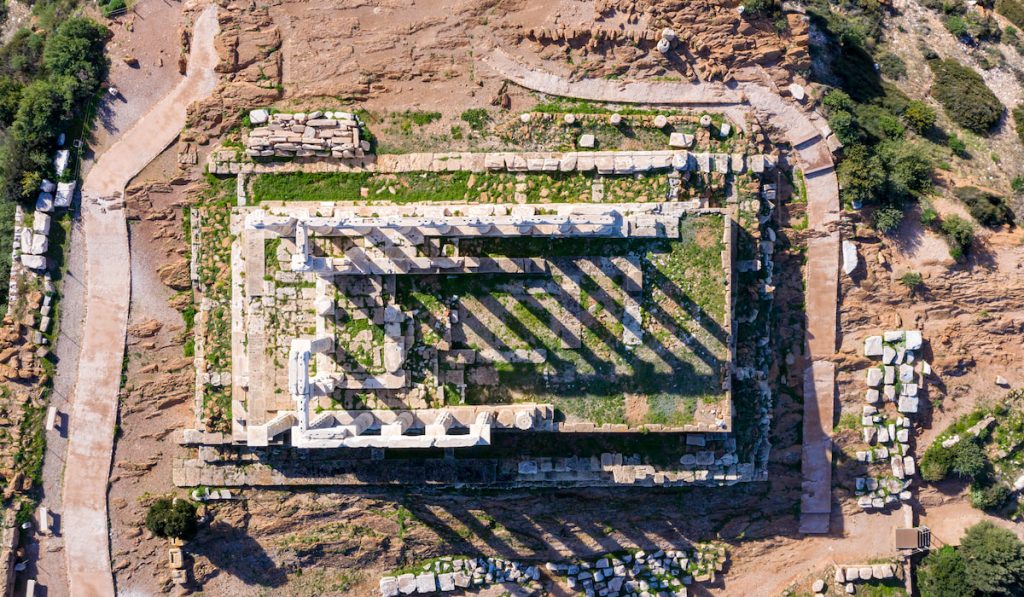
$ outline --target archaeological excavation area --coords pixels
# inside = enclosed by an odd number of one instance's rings
[[[774,169],[772,155],[700,151],[702,143],[733,137],[732,124],[709,116],[672,116],[695,133],[665,135],[669,150],[599,151],[581,134],[578,151],[374,155],[360,138],[358,116],[329,113],[286,115],[254,112],[246,157],[214,152],[210,171],[238,170],[237,202],[192,215],[193,278],[205,298],[197,322],[197,428],[184,431],[185,444],[217,447],[175,466],[176,479],[187,486],[213,473],[216,485],[275,483],[282,474],[272,461],[286,453],[333,464],[422,457],[491,461],[490,472],[467,479],[534,481],[654,480],[654,469],[645,458],[611,450],[638,437],[669,438],[673,475],[659,482],[751,480],[760,473],[737,456],[732,378],[736,359],[737,236],[746,242],[743,274],[758,271],[757,248],[742,224],[756,228],[763,179]],[[529,458],[551,449],[552,443],[568,447],[574,463]],[[258,466],[218,468],[228,451]],[[537,126],[561,126],[573,119],[555,116]],[[644,116],[653,128],[669,125],[667,117]],[[318,172],[304,171],[303,163],[337,165]]]

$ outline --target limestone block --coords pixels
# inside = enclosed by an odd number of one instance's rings
[[[907,476],[913,476],[916,472],[916,464],[914,458],[911,456],[904,456],[903,459],[903,465],[904,471]]]
[[[899,367],[899,381],[903,384],[913,383],[914,378],[914,370],[912,366],[907,364],[901,364]]]
[[[855,244],[845,239],[842,243],[842,249],[843,261],[842,268],[845,274],[850,275],[855,271],[859,263],[859,259]]]
[[[388,576],[380,578],[379,585],[380,592],[382,597],[396,597],[399,593],[398,581],[396,577]]]
[[[882,381],[884,376],[883,371],[876,367],[873,367],[867,370],[866,377],[867,385],[871,387],[875,387],[879,385]]]
[[[425,594],[435,593],[438,589],[437,584],[437,578],[435,574],[431,572],[427,572],[419,575],[416,578],[416,587],[418,593]]]
[[[269,116],[269,112],[264,109],[258,109],[250,111],[249,116],[250,122],[255,125],[267,123]]]
[[[888,365],[884,367],[884,378],[883,383],[888,385],[889,384],[895,384],[895,376],[896,370],[894,366]]]
[[[397,577],[399,592],[404,595],[415,593],[417,588],[416,576],[410,573],[404,574]]]
[[[596,147],[596,140],[594,135],[588,133],[580,136],[578,143],[579,147],[584,148],[590,149]]]
[[[889,365],[895,362],[896,355],[896,351],[893,347],[888,345],[884,345],[883,348],[882,359],[884,364]]]
[[[869,389],[866,393],[866,401],[871,404],[877,404],[880,400],[880,394],[879,390],[875,389]]]
[[[898,403],[898,410],[902,413],[917,413],[919,401],[918,398],[907,396],[900,396]]]
[[[859,578],[862,580],[871,580],[873,577],[872,569],[869,567],[860,567],[858,571],[859,573]]]
[[[917,350],[921,349],[923,342],[922,333],[917,330],[907,330],[905,333],[905,348],[908,350]]]

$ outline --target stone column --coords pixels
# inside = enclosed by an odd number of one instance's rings
[[[431,436],[446,435],[448,430],[455,424],[455,419],[451,412],[446,410],[442,410],[437,415],[433,424],[428,425],[426,429],[426,435]]]
[[[394,437],[403,435],[411,426],[414,420],[414,418],[411,412],[403,412],[398,414],[396,420],[392,423],[382,426],[381,431],[381,435],[384,436]]]
[[[524,431],[532,429],[535,419],[535,412],[532,410],[522,410],[517,412],[515,416],[515,425],[517,429]]]
[[[351,425],[356,436],[361,435],[374,423],[375,419],[374,415],[368,412],[364,412],[356,417]]]

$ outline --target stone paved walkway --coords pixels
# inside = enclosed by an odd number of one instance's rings
[[[794,149],[796,159],[807,180],[809,229],[816,234],[809,240],[806,290],[808,319],[806,334],[807,367],[804,373],[804,389],[812,395],[804,401],[803,485],[801,531],[808,533],[828,533],[831,508],[831,435],[835,398],[835,371],[831,360],[836,350],[840,237],[838,226],[840,211],[838,183],[827,138],[831,132],[824,120],[815,113],[802,110],[782,97],[767,83],[748,82],[737,84],[736,89],[705,83],[627,83],[598,79],[575,82],[522,65],[497,48],[483,60],[503,76],[525,87],[553,95],[579,98],[593,101],[677,105],[693,108],[707,107],[731,112],[745,108],[753,109],[759,120],[782,134]],[[749,81],[766,80],[753,72],[745,72],[742,78]]]
[[[213,71],[218,59],[212,42],[218,29],[216,6],[209,6],[195,22],[188,74],[185,79],[102,156],[83,181],[81,210],[86,242],[86,311],[78,372],[77,390],[69,421],[70,433],[65,472],[63,522],[70,595],[114,595],[109,548],[107,509],[107,489],[112,453],[130,294],[129,248],[122,193],[128,182],[177,137],[185,122],[186,108],[190,103],[211,93],[218,79]]]

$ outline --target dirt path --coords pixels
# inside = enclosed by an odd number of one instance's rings
[[[87,253],[86,313],[78,375],[78,392],[70,417],[70,435],[65,473],[63,517],[70,595],[113,595],[107,514],[107,486],[117,415],[117,404],[127,322],[130,287],[130,261],[122,192],[129,180],[175,139],[185,123],[186,108],[190,103],[211,93],[216,83],[215,66],[218,59],[212,43],[218,28],[215,6],[209,6],[195,22],[188,76],[98,160],[83,183],[81,206]]]

